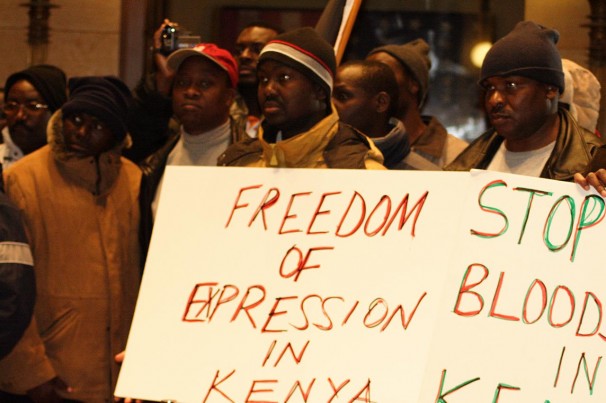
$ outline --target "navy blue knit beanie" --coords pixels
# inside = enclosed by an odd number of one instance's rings
[[[67,81],[65,73],[57,67],[50,65],[36,65],[10,75],[7,79],[4,88],[4,93],[8,94],[9,90],[17,81],[24,80],[32,84],[42,97],[49,107],[50,112],[53,112],[60,108],[67,100]]]
[[[485,57],[481,71],[480,85],[488,77],[499,76],[503,77],[515,75],[527,77],[537,81],[557,86],[562,94],[565,87],[565,81],[560,54],[556,46],[559,39],[558,31],[541,26],[531,21],[524,21],[517,24],[513,30],[494,44]]]
[[[87,77],[75,77],[70,79],[68,84],[69,92],[69,98],[62,108],[64,116],[72,115],[78,113],[86,113],[96,117],[104,123],[112,132],[115,135],[118,142],[125,138],[127,131],[127,116],[131,99],[131,93],[126,84],[116,77],[110,76],[91,76]]]

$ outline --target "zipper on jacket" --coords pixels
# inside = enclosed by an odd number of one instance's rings
[[[101,178],[100,165],[99,161],[99,157],[98,155],[94,157],[95,167],[97,175],[96,176],[94,196],[100,196]]]
[[[278,160],[276,154],[276,148],[275,150],[276,143],[269,143],[272,153],[269,165],[272,167],[278,167]]]

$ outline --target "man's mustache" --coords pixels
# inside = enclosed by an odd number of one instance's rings
[[[13,130],[14,129],[18,129],[22,128],[28,130],[30,130],[29,126],[22,121],[19,121],[9,126],[9,129]]]
[[[498,103],[498,104],[491,108],[489,112],[490,114],[494,114],[499,113],[503,111],[505,105],[501,103]]]
[[[282,105],[282,102],[280,98],[276,96],[267,96],[264,101],[263,103],[272,102]]]

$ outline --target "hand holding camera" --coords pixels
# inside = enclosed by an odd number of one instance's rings
[[[170,20],[165,19],[158,29],[154,32],[152,49],[153,53],[153,59],[155,67],[155,76],[156,90],[164,95],[169,96],[174,73],[167,67],[167,57],[162,50],[162,34],[168,25],[174,24]]]
[[[156,77],[156,90],[169,97],[173,77],[175,72],[171,71],[167,65],[167,57],[173,52],[179,49],[193,47],[201,41],[200,36],[192,35],[177,23],[165,18],[163,22],[160,26],[154,33],[153,40],[153,57],[156,68],[155,79]]]
[[[166,57],[176,50],[193,47],[201,41],[200,36],[191,34],[190,32],[183,28],[179,24],[166,19],[154,35],[154,49],[156,50]]]

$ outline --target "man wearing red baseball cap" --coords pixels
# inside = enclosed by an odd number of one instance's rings
[[[168,57],[167,64],[175,73],[172,88],[172,105],[173,113],[180,123],[180,128],[169,137],[165,145],[140,164],[143,173],[140,202],[141,202],[143,255],[145,258],[151,235],[153,221],[162,185],[162,179],[166,165],[216,166],[218,158],[229,145],[246,136],[244,127],[235,123],[230,116],[230,107],[235,97],[238,78],[238,66],[230,52],[210,43],[201,43],[192,48],[177,50]]]

